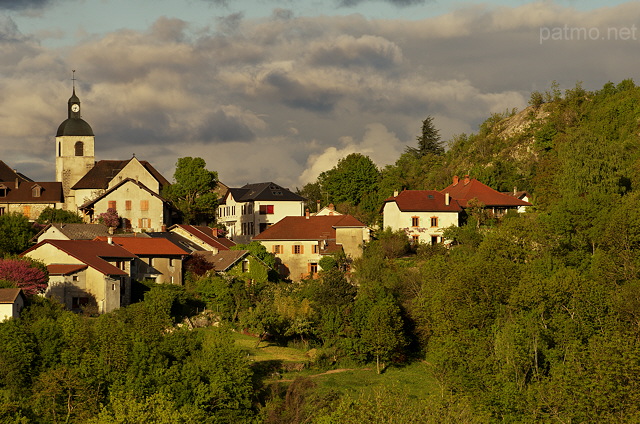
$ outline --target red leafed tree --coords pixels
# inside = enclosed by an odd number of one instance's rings
[[[23,290],[25,294],[32,295],[43,292],[47,287],[48,277],[47,273],[27,260],[23,259],[2,259],[0,262],[0,280],[10,281]]]

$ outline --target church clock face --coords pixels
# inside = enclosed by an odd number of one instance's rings
[[[72,112],[78,112],[80,109],[79,105],[77,104],[73,104],[71,107]]]

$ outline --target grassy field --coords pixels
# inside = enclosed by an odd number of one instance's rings
[[[375,363],[363,367],[347,366],[330,370],[320,370],[309,367],[299,371],[273,371],[287,364],[306,364],[310,362],[310,358],[303,350],[287,347],[276,346],[267,342],[261,342],[256,349],[257,338],[251,336],[235,333],[234,337],[237,345],[243,350],[247,352],[249,360],[255,363],[257,368],[265,371],[266,383],[275,383],[288,384],[296,378],[301,377],[310,377],[321,392],[331,390],[346,394],[357,395],[361,393],[368,393],[380,387],[390,388],[401,391],[409,398],[422,398],[428,394],[439,391],[439,387],[426,364],[419,361],[403,366],[390,366],[381,375],[376,374]]]

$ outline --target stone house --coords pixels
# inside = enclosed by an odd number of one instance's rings
[[[323,255],[327,255],[342,250],[348,258],[355,259],[361,257],[364,244],[370,240],[369,228],[351,215],[334,215],[310,216],[307,212],[306,216],[287,216],[252,239],[262,243],[268,251],[275,255],[279,263],[279,273],[284,277],[296,281],[312,276],[320,270],[319,262]]]
[[[46,297],[56,298],[70,310],[78,310],[82,307],[93,304],[99,313],[107,313],[130,303],[131,295],[131,279],[133,262],[137,257],[123,248],[107,241],[93,240],[43,240],[20,255],[39,260],[45,263],[49,271],[49,287],[45,293]]]
[[[25,296],[20,288],[0,288],[0,322],[12,318],[18,318],[26,302]]]

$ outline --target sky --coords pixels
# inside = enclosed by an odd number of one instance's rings
[[[67,116],[67,101],[72,93],[72,69],[84,119],[92,126],[96,137],[96,159],[127,159],[133,156],[150,162],[171,181],[178,157],[202,157],[223,183],[234,188],[249,183],[272,181],[294,190],[312,181],[350,153],[367,154],[380,168],[394,163],[407,146],[415,146],[424,119],[431,115],[445,142],[461,134],[476,133],[480,124],[494,113],[525,109],[532,91],[547,91],[555,81],[564,91],[579,83],[588,90],[597,90],[607,83],[637,78],[640,43],[640,1],[563,0],[549,1],[488,0],[484,2],[417,0],[0,0],[0,160],[37,181],[54,181],[56,129]]]

